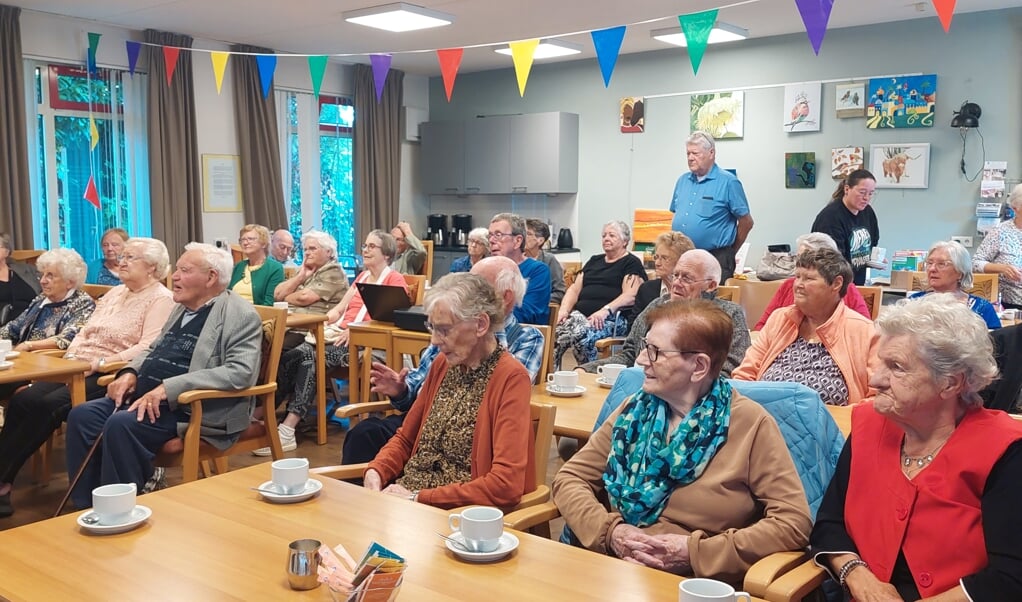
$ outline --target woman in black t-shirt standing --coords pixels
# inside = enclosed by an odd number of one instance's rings
[[[854,284],[859,285],[865,284],[866,268],[873,249],[879,243],[879,229],[876,215],[870,204],[875,195],[876,181],[872,173],[864,168],[853,172],[837,186],[830,203],[819,212],[810,231],[826,233],[831,236],[837,244],[840,251],[851,264],[854,272]]]
[[[9,235],[5,233],[0,233],[0,325],[12,320],[23,312],[41,290],[39,276],[34,267],[28,264],[10,259],[11,247],[11,241]],[[8,310],[2,308],[7,304],[12,307]]]

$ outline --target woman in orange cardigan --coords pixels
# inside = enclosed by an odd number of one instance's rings
[[[364,474],[364,487],[443,508],[473,505],[495,506],[507,510],[515,507],[524,494],[535,489],[534,440],[530,417],[531,380],[521,363],[497,344],[495,332],[503,326],[504,310],[491,285],[479,276],[458,272],[441,278],[426,296],[425,305],[432,341],[442,352],[436,357],[417,399],[401,427],[370,464]]]
[[[750,347],[741,365],[733,371],[732,378],[739,380],[779,381],[798,382],[816,390],[827,405],[858,404],[869,392],[869,364],[876,359],[877,336],[872,322],[845,305],[842,300],[852,279],[851,266],[836,250],[824,248],[802,253],[797,257],[794,291],[796,304],[774,312]]]

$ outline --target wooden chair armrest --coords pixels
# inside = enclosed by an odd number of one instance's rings
[[[97,384],[100,386],[106,387],[115,380],[116,376],[115,374],[107,374],[97,379]]]
[[[367,463],[359,463],[361,464],[339,465],[311,468],[309,473],[340,480],[350,480],[361,479],[368,465]]]
[[[560,517],[559,509],[551,500],[546,502],[525,508],[519,509],[505,515],[504,520],[506,526],[517,530],[524,531],[554,519]]]
[[[597,340],[595,344],[597,350],[602,351],[610,348],[616,345],[622,345],[625,341],[625,337],[608,337],[601,339]]]
[[[237,397],[246,397],[264,395],[275,392],[277,388],[277,383],[267,383],[239,390],[209,390],[201,389],[188,391],[181,394],[177,400],[177,404],[191,404],[198,400],[209,399],[219,399]]]
[[[757,597],[764,597],[769,587],[779,576],[790,571],[807,559],[804,551],[787,551],[785,552],[778,552],[768,555],[752,565],[746,574],[743,585],[744,590]]]
[[[773,602],[782,602],[802,600],[821,585],[828,576],[827,572],[815,564],[812,560],[809,560],[782,575],[769,586],[764,596],[766,600]]]
[[[515,511],[547,502],[550,498],[550,489],[546,484],[540,485],[534,490],[523,495],[520,501],[515,507]]]
[[[360,403],[352,403],[341,406],[335,411],[335,416],[339,418],[347,418],[358,415],[395,410],[389,401],[379,401]]]
[[[103,366],[99,368],[98,372],[105,374],[112,374],[116,375],[116,373],[128,366],[129,362],[127,361],[115,361],[106,363]]]
[[[58,357],[62,357],[66,354],[66,350],[58,349],[41,349],[39,350],[32,350],[31,353],[42,356]]]

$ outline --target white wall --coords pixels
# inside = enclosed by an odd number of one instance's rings
[[[513,69],[459,75],[451,103],[445,99],[441,77],[430,79],[431,120],[469,119],[476,115],[562,111],[580,113],[580,182],[575,240],[585,256],[598,251],[600,225],[610,219],[631,220],[634,208],[667,208],[677,176],[685,170],[684,141],[688,133],[688,95],[647,99],[645,134],[620,134],[617,124],[618,100],[625,96],[648,96],[820,80],[918,72],[938,74],[938,107],[934,128],[878,131],[866,129],[864,119],[836,119],[833,83],[824,86],[822,131],[788,135],[781,130],[783,88],[775,87],[746,91],[745,139],[718,143],[717,160],[724,167],[735,167],[747,191],[756,225],[751,234],[751,259],[757,260],[767,244],[789,242],[809,229],[814,217],[828,199],[836,183],[828,177],[831,147],[900,142],[929,142],[932,149],[928,190],[882,190],[874,205],[880,222],[882,245],[892,248],[925,248],[936,239],[975,232],[974,210],[980,182],[967,182],[958,169],[963,146],[958,132],[948,127],[953,112],[966,98],[981,105],[987,159],[1009,161],[1009,179],[1022,175],[1022,154],[1018,145],[1020,90],[1016,58],[1022,49],[1022,9],[957,15],[947,36],[935,18],[829,31],[817,58],[804,33],[709,47],[697,78],[693,76],[687,54],[681,49],[620,56],[609,89],[605,89],[596,60],[533,65],[524,99],[519,97]],[[820,175],[816,190],[786,190],[784,186],[784,152],[815,151]],[[966,159],[970,175],[982,165],[978,135],[970,133]],[[463,211],[484,215],[497,200],[463,199]]]

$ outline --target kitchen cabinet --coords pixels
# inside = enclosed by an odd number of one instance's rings
[[[464,168],[465,194],[481,194],[506,191],[510,190],[509,164],[511,119],[497,117],[473,119],[465,123]]]
[[[510,133],[510,147],[513,151],[510,157],[510,185],[512,193],[577,192],[578,176],[578,148],[579,126],[578,115],[565,113],[541,113],[514,116],[515,122]]]
[[[459,257],[467,253],[467,251],[434,251],[433,266],[433,283],[449,273],[452,262]]]
[[[427,122],[420,124],[421,153],[420,160],[423,188],[426,193],[439,194],[465,194],[465,127],[463,122]]]

